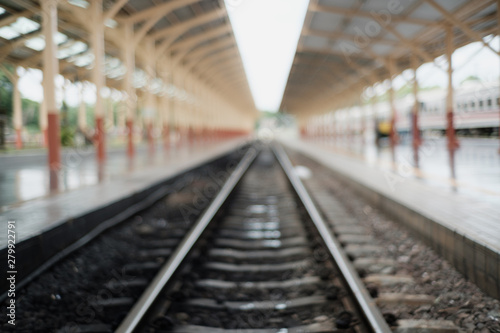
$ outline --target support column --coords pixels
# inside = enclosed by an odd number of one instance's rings
[[[374,142],[377,148],[378,148],[380,142],[379,141],[379,124],[377,116],[377,96],[374,85],[373,88],[373,95],[370,102],[372,111],[372,125],[374,129],[375,138],[375,142]]]
[[[95,118],[95,143],[98,163],[104,162],[105,158],[105,137],[104,114],[104,103],[102,95],[102,90],[105,86],[104,65],[104,34],[103,9],[102,0],[93,0],[90,7],[92,20],[91,42],[94,58],[94,65],[92,71],[93,82],[96,87]]]
[[[12,75],[13,93],[13,126],[15,130],[16,134],[16,149],[22,149],[23,146],[22,137],[23,122],[22,115],[22,101],[20,92],[19,87],[19,76],[17,73],[17,67],[15,67]]]
[[[499,38],[499,50],[500,48],[500,0],[497,0],[497,6],[496,10],[497,14],[497,38]],[[499,112],[499,128],[498,126],[499,142],[500,140],[500,110]],[[500,90],[499,93],[499,99],[497,99],[499,104],[498,106],[500,109]],[[498,152],[500,155],[500,146]],[[500,74],[499,76],[499,84],[500,82]],[[500,83],[499,85],[499,90],[500,88]]]
[[[78,112],[78,127],[81,132],[86,136],[87,125],[86,112],[86,105],[84,99],[84,82],[80,82],[80,102]]]
[[[186,100],[186,108],[188,116],[188,124],[189,130],[188,134],[189,140],[190,145],[192,146],[196,145],[197,141],[197,124],[195,104],[193,103],[191,99],[194,94],[194,81],[191,75],[186,76],[185,90],[187,91],[188,96]]]
[[[389,136],[390,141],[391,149],[393,157],[393,162],[395,162],[395,147],[398,142],[398,135],[396,129],[396,108],[394,102],[393,76],[396,75],[396,66],[394,58],[389,58],[388,64],[390,76],[390,85],[388,93],[389,93],[389,100],[391,111],[391,116],[390,125],[391,123],[390,132],[390,138]]]
[[[123,43],[124,62],[126,67],[126,71],[124,76],[123,87],[126,94],[125,98],[126,108],[125,112],[126,114],[126,124],[128,137],[127,142],[127,154],[129,158],[133,158],[135,152],[134,145],[134,116],[136,108],[136,96],[135,89],[133,86],[133,75],[135,68],[135,48],[134,43],[130,42]],[[124,36],[126,41],[130,41],[133,40],[133,24],[128,24],[124,26]]]
[[[170,131],[169,110],[168,105],[169,103],[167,94],[163,96],[161,96],[161,107],[159,111],[162,115],[162,124],[161,122],[163,139],[164,150],[166,151],[169,149],[170,143]]]
[[[175,146],[177,142],[175,136],[177,133],[175,127],[175,114],[174,116],[175,108],[175,94],[168,94],[168,123],[169,133],[168,131],[169,145],[171,148],[172,144],[172,140]],[[170,86],[173,90],[175,83],[174,76],[174,68],[173,63],[170,59],[168,63],[169,73],[169,79]]]
[[[366,113],[366,108],[361,102],[360,105],[360,109],[359,107],[360,113],[360,133],[361,145],[362,153],[365,145],[366,128],[367,126]]]
[[[112,91],[110,91],[110,96],[107,98],[106,103],[106,128],[112,130],[115,128],[115,111],[114,102],[112,98]]]
[[[48,117],[48,159],[50,174],[50,189],[55,191],[58,187],[58,173],[61,164],[60,153],[60,135],[59,112],[56,103],[56,89],[55,80],[59,71],[58,64],[58,60],[56,56],[57,49],[54,37],[57,32],[57,0],[42,0],[42,27],[45,39],[45,47],[43,51],[44,81],[43,79],[44,89],[44,99]]]
[[[125,108],[126,108],[124,101],[120,99],[117,103],[117,123],[118,133],[123,134],[126,127],[126,112]]]
[[[48,147],[48,116],[45,98],[44,98],[40,104],[39,109],[39,125],[42,135],[42,143],[43,147]]]
[[[448,148],[449,152],[450,162],[451,177],[455,179],[455,173],[454,152],[459,146],[458,142],[455,135],[454,123],[453,96],[453,84],[452,80],[453,76],[452,55],[454,50],[453,31],[453,27],[450,25],[446,25],[446,54],[448,65],[447,73],[448,75],[448,82],[446,104],[446,111],[447,127],[446,131],[448,142]]]
[[[420,128],[418,122],[420,105],[418,97],[418,82],[417,78],[418,60],[416,56],[412,54],[411,58],[411,62],[413,71],[413,87],[414,105],[412,111],[412,121],[411,125],[412,131],[412,143],[414,159],[414,165],[417,169],[419,166],[419,154],[418,150],[421,144]]]
[[[175,88],[175,93],[171,99],[171,113],[172,129],[174,133],[175,140],[174,144],[176,148],[179,148],[182,144],[183,135],[181,127],[181,120],[180,122],[181,114],[181,110],[179,98],[178,94],[180,85],[179,82],[179,70],[174,67],[172,61],[171,66],[172,84]]]
[[[147,78],[147,85],[145,90],[144,103],[144,107],[143,114],[144,124],[146,128],[147,137],[150,155],[153,155],[155,151],[155,142],[153,132],[153,119],[155,118],[156,110],[156,105],[155,96],[153,90],[154,80],[156,76],[156,69],[155,62],[156,64],[155,53],[155,44],[154,40],[147,43],[147,48],[146,52],[147,56],[146,72]]]

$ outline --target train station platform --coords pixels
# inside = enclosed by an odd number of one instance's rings
[[[287,138],[280,141],[289,149],[295,151],[315,161],[328,168],[348,186],[352,188],[374,206],[381,210],[417,234],[468,278],[492,296],[500,298],[500,287],[497,283],[500,272],[500,192],[496,197],[494,192],[488,191],[489,196],[488,200],[479,196],[472,196],[467,192],[454,190],[434,185],[420,178],[401,175],[397,169],[386,168],[379,164],[370,163],[353,155],[342,153],[333,147],[313,141]],[[460,186],[459,182],[453,186]]]
[[[78,240],[102,222],[112,218],[116,215],[125,211],[138,200],[153,196],[165,182],[181,174],[225,155],[245,144],[250,139],[241,137],[234,139],[173,149],[155,162],[147,163],[145,156],[139,156],[132,170],[119,165],[126,162],[127,158],[124,150],[120,154],[116,153],[108,160],[109,168],[107,172],[112,174],[104,181],[48,195],[35,199],[18,203],[0,213],[0,225],[6,226],[4,232],[0,232],[0,251],[5,252],[7,241],[7,221],[15,221],[16,241],[16,254],[20,257],[22,252],[39,253],[40,257],[38,261],[42,262],[62,249]],[[94,162],[88,161],[84,171],[89,173]],[[38,258],[31,258],[24,263],[29,266],[31,261]],[[33,248],[38,248],[40,252],[33,252]],[[33,186],[43,186],[34,182]],[[26,164],[25,168],[32,167]],[[98,172],[94,168],[93,173]],[[156,153],[161,156],[160,152]]]
[[[125,152],[126,147],[111,147],[107,150],[105,163],[100,169],[96,159],[96,152],[94,146],[78,147],[68,147],[61,150],[61,167],[58,173],[59,185],[58,194],[101,183],[112,181],[127,176],[136,171],[156,165],[161,166],[167,161],[189,153],[188,148],[177,148],[173,146],[165,152],[162,145],[155,146],[155,151],[152,155],[147,144],[142,144],[135,147],[134,159],[130,160]],[[49,173],[46,148],[33,150],[17,151],[0,153],[0,194],[0,212],[15,208],[27,201],[54,195],[49,186]]]

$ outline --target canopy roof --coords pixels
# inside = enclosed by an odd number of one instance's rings
[[[498,34],[498,1],[492,0],[366,0],[362,1],[342,0],[311,0],[280,109],[301,116],[308,116],[314,113],[321,113],[349,105],[359,98],[364,88],[395,75],[412,66],[412,54],[416,57],[415,61],[418,65],[433,61],[446,52],[446,39],[447,31],[451,31],[454,48],[476,41],[483,42],[483,38],[491,34]]]
[[[123,63],[123,44],[134,42],[125,38],[124,26],[132,26],[137,44],[136,51],[136,69],[134,84],[137,88],[143,88],[149,50],[147,46],[154,42],[157,58],[157,75],[160,86],[167,88],[172,82],[172,73],[191,73],[198,79],[210,86],[241,109],[255,111],[253,100],[247,82],[241,59],[223,1],[212,0],[104,0],[103,4],[106,29],[105,33],[106,73],[108,86],[121,89],[120,83],[125,71]],[[33,68],[42,68],[42,51],[45,46],[41,28],[42,13],[39,1],[25,0],[0,0],[0,63],[4,63]],[[89,69],[93,66],[93,57],[90,47],[90,35],[93,22],[90,13],[91,1],[81,0],[60,0],[58,4],[58,25],[59,33],[57,37],[60,74],[73,81],[92,79]]]

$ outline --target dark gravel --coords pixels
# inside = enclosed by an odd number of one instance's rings
[[[321,180],[320,183],[327,187],[330,193],[346,207],[347,211],[363,225],[369,229],[380,245],[385,246],[385,253],[380,254],[384,257],[392,258],[397,261],[396,273],[412,276],[416,282],[414,286],[401,285],[390,288],[386,287],[380,288],[378,292],[395,292],[433,295],[437,297],[435,303],[430,306],[423,306],[416,308],[402,306],[381,308],[388,317],[392,315],[399,319],[414,318],[452,320],[462,331],[485,333],[491,332],[500,333],[500,301],[489,297],[475,285],[468,281],[445,260],[434,252],[433,250],[379,210],[371,206],[364,200],[354,193],[352,189],[336,179],[328,169],[305,157],[289,151],[294,164],[308,167],[313,173],[313,178]]]
[[[155,247],[155,242],[174,246],[209,203],[212,197],[217,193],[226,172],[235,165],[234,161],[240,158],[243,150],[233,154],[196,169],[174,179],[169,185],[172,193],[151,207],[101,235],[87,245],[48,270],[16,294],[16,327],[5,323],[0,329],[3,332],[45,333],[50,332],[79,332],[80,325],[101,325],[105,332],[108,324],[110,331],[116,327],[124,317],[133,302],[143,292],[143,287],[125,287],[115,282],[122,281],[137,282],[141,279],[151,279],[157,270],[144,270],[137,275],[130,273],[123,268],[130,263],[140,263],[145,261],[140,252],[146,247]],[[123,304],[119,304],[111,310],[102,308],[99,302],[124,297]],[[160,264],[167,259],[160,254],[155,258],[148,258],[148,261]],[[2,315],[5,319],[6,304],[2,304]],[[111,288],[110,283],[116,284]]]

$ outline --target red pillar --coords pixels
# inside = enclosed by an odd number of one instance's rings
[[[420,107],[418,95],[418,83],[417,78],[418,60],[416,56],[411,56],[411,62],[413,70],[413,86],[414,104],[412,112],[412,142],[414,158],[414,163],[415,167],[419,168],[419,154],[418,150],[421,144],[420,130],[418,122]]]
[[[391,110],[390,130],[389,137],[391,148],[393,155],[393,162],[395,161],[394,152],[395,147],[399,141],[398,135],[396,129],[396,120],[397,114],[395,105],[394,100],[395,100],[395,96],[393,84],[393,79],[397,72],[396,68],[395,59],[390,57],[388,60],[388,67],[390,75],[390,85],[388,93],[389,93],[389,99]]]
[[[55,111],[49,110],[48,115],[48,158],[50,174],[50,188],[54,190],[58,188],[58,173],[60,169],[61,164],[60,153],[60,137],[59,114]]]
[[[55,79],[59,72],[58,65],[58,60],[56,56],[57,49],[54,39],[54,35],[57,31],[57,0],[45,0],[41,1],[42,11],[42,28],[44,35],[46,44],[43,51],[44,99],[47,115],[48,124],[47,128],[48,134],[48,156],[50,183],[50,189],[54,190],[58,189],[58,172],[61,166],[60,151],[60,137],[59,114],[56,103],[56,94]]]
[[[393,150],[398,143],[399,141],[398,135],[396,129],[396,117],[394,114],[391,118],[390,139],[390,143]]]
[[[48,129],[44,129],[42,130],[43,138],[43,145],[44,147],[48,147]]]
[[[413,149],[415,166],[418,167],[419,161],[418,150],[421,144],[421,140],[419,127],[418,122],[418,111],[416,108],[412,114],[412,145]]]
[[[163,132],[164,145],[164,149],[167,150],[169,149],[170,142],[169,137],[170,136],[169,127],[168,125],[164,125]]]
[[[446,101],[447,109],[446,118],[447,124],[446,133],[448,140],[449,159],[450,163],[451,177],[455,179],[455,164],[454,155],[455,151],[459,146],[458,142],[455,135],[454,123],[453,96],[453,92],[452,78],[453,74],[452,61],[452,55],[454,50],[453,31],[453,27],[450,25],[446,25],[446,54],[448,65],[447,73],[448,75],[448,80],[447,97]]]
[[[148,148],[149,154],[154,154],[155,151],[153,131],[153,125],[150,120],[146,126],[146,132],[148,143]]]
[[[105,138],[104,119],[101,117],[96,117],[95,122],[95,127],[96,125],[95,132],[96,130],[94,140],[96,141],[94,142],[97,152],[97,160],[99,163],[104,162],[106,158],[105,153]]]
[[[133,122],[131,119],[127,119],[126,123],[127,131],[127,138],[128,136],[127,145],[127,154],[129,158],[133,158],[135,152],[134,148],[133,135],[134,135],[133,130]]]
[[[447,126],[446,133],[448,140],[448,150],[453,151],[460,147],[459,146],[458,140],[456,138],[454,126],[454,112],[452,107],[450,108],[449,108],[446,115],[447,121]]]
[[[23,145],[22,138],[22,133],[21,129],[16,129],[16,149],[22,149]]]

